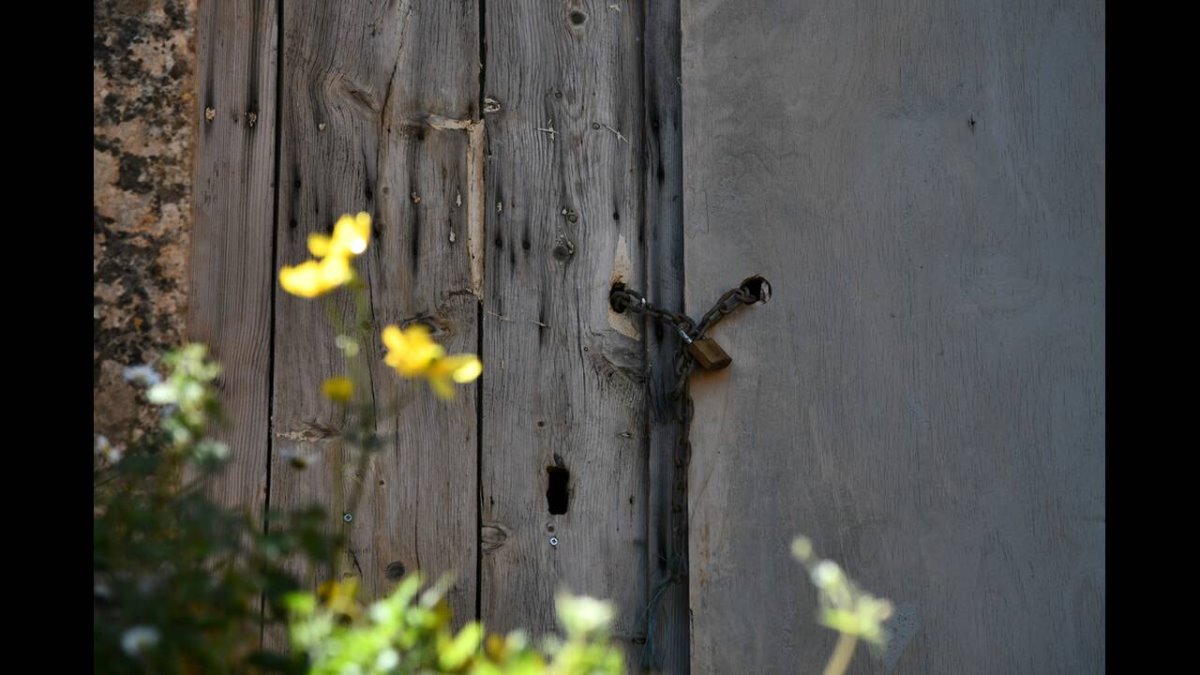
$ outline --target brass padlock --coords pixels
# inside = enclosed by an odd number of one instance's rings
[[[704,336],[694,340],[685,337],[688,352],[700,367],[705,370],[719,370],[731,365],[732,358],[721,348],[717,342],[710,337]]]

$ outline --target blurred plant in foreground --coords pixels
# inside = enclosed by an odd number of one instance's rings
[[[818,623],[839,632],[839,638],[823,675],[841,675],[849,666],[858,640],[862,639],[878,648],[884,648],[888,637],[882,623],[892,615],[893,607],[889,600],[878,598],[858,588],[835,562],[818,558],[814,553],[811,541],[802,535],[793,541],[792,554],[807,568],[811,580],[817,588],[819,596]]]
[[[127,378],[146,388],[146,398],[160,409],[160,430],[127,449],[100,436],[94,452],[94,673],[472,673],[480,675],[614,675],[623,671],[624,655],[609,639],[613,606],[590,598],[559,594],[556,603],[565,638],[547,637],[536,647],[520,632],[487,636],[479,622],[470,622],[456,634],[451,629],[451,613],[444,597],[447,580],[421,593],[421,577],[415,572],[401,581],[392,596],[364,607],[356,598],[357,577],[323,583],[316,594],[303,591],[285,565],[292,560],[326,562],[341,543],[341,536],[330,532],[326,513],[319,507],[269,515],[270,531],[249,511],[231,510],[210,500],[204,488],[221,471],[231,454],[227,447],[206,437],[208,424],[220,414],[212,385],[221,372],[202,345],[192,344],[165,356],[166,376],[145,365],[128,369]],[[292,653],[276,653],[259,648],[262,624],[275,624],[287,619]]]
[[[229,447],[206,437],[206,429],[219,412],[212,384],[221,371],[200,344],[190,344],[164,356],[165,377],[148,365],[128,368],[125,378],[146,388],[146,398],[160,409],[159,431],[140,438],[129,449],[99,436],[94,453],[94,671],[98,673],[223,673],[289,669],[290,657],[259,650],[259,621],[283,622],[283,596],[299,587],[283,566],[293,556],[326,559],[331,541],[322,533],[324,516],[318,508],[273,515],[271,533],[264,533],[260,515],[229,509],[212,501],[204,489],[228,462]]]
[[[623,671],[624,660],[621,651],[609,643],[609,627],[615,612],[611,604],[561,592],[555,600],[559,619],[566,638],[548,637],[536,648],[520,630],[506,636],[486,635],[482,623],[471,621],[455,634],[451,627],[451,611],[443,598],[449,582],[445,579],[421,593],[422,580],[417,572],[403,579],[391,595],[365,607],[356,600],[357,579],[326,583],[317,594],[295,593],[286,598],[291,613],[290,632],[292,647],[305,657],[314,675],[406,673],[467,673],[475,675],[617,675]]]

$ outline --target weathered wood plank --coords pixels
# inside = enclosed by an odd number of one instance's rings
[[[696,673],[819,672],[834,636],[813,622],[816,595],[787,551],[794,534],[809,533],[820,552],[841,562],[866,587],[898,602],[899,635],[883,664],[860,653],[854,672],[955,673],[1103,672],[1104,642],[1104,9],[1089,1],[872,3],[703,0],[683,4],[683,41],[687,307],[696,312],[748,273],[761,272],[774,283],[774,299],[721,325],[715,334],[734,359],[731,370],[695,378],[696,416],[690,472],[692,667]]]
[[[226,425],[213,433],[231,446],[231,462],[219,481],[213,482],[213,496],[223,504],[247,507],[260,514],[265,503],[267,479],[272,272],[273,265],[277,30],[277,7],[274,2],[202,2],[198,14],[197,41],[198,65],[197,156],[195,172],[195,215],[190,262],[189,339],[206,343],[225,369],[219,384]]]
[[[643,343],[632,323],[609,310],[607,296],[614,278],[641,285],[644,247],[641,64],[642,11],[628,2],[569,2],[550,4],[528,0],[486,6],[486,94],[499,109],[486,115],[489,141],[486,278],[483,323],[483,377],[482,514],[483,526],[482,617],[492,631],[524,627],[536,635],[555,629],[553,594],[561,587],[616,601],[620,610],[614,627],[634,665],[640,657],[647,592],[647,478]],[[551,515],[548,503],[549,471],[560,466],[570,472],[567,513]]]
[[[449,601],[459,622],[475,615],[477,530],[476,391],[466,386],[452,403],[437,402],[422,382],[403,381],[383,364],[379,331],[385,324],[420,320],[434,326],[437,339],[453,352],[477,350],[478,301],[472,293],[466,240],[471,176],[467,125],[478,115],[478,18],[473,1],[449,7],[410,2],[285,3],[278,263],[302,261],[308,233],[329,229],[341,213],[372,212],[376,236],[358,264],[370,286],[373,339],[366,347],[384,450],[374,455],[367,476],[348,475],[344,492],[350,494],[356,481],[365,481],[364,499],[349,523],[348,572],[362,575],[367,596],[384,594],[402,573],[420,569],[431,580],[444,572],[457,573]],[[335,408],[320,396],[321,379],[343,372],[343,361],[325,324],[322,303],[289,296],[277,287],[277,317],[271,507],[325,501],[339,522],[345,505],[331,503],[332,444],[312,428],[338,429],[342,422]],[[320,466],[300,473],[290,467],[285,453],[323,454]],[[348,320],[354,312],[344,292],[335,298],[336,311]]]
[[[676,458],[680,429],[673,403],[668,398],[675,381],[671,366],[680,339],[657,321],[645,324],[649,384],[648,417],[648,462],[649,500],[647,528],[650,607],[654,619],[648,626],[646,665],[658,667],[663,673],[688,673],[688,595],[686,578],[671,581],[674,570],[686,570],[686,490],[677,490]],[[652,303],[674,311],[683,311],[683,256],[682,193],[683,185],[680,73],[680,10],[678,0],[644,2],[644,90],[646,251],[646,294]]]

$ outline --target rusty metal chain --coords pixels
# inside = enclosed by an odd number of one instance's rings
[[[682,339],[674,357],[673,372],[676,378],[675,386],[671,390],[671,399],[680,399],[685,392],[687,379],[695,365],[695,360],[687,349],[688,344],[705,337],[708,331],[727,316],[743,306],[768,302],[771,290],[769,282],[761,276],[752,276],[743,281],[740,285],[726,292],[702,317],[698,324],[685,314],[674,312],[649,303],[645,296],[619,282],[610,291],[610,304],[615,311],[642,314],[659,320],[673,328]]]
[[[674,551],[667,578],[661,581],[652,594],[647,613],[646,650],[642,665],[654,667],[654,636],[658,602],[669,585],[684,582],[687,577],[687,524],[686,520],[687,470],[691,455],[690,429],[694,418],[694,406],[689,387],[689,379],[697,364],[696,356],[688,349],[695,343],[707,337],[707,333],[718,323],[741,307],[769,301],[771,289],[768,281],[760,276],[752,276],[728,291],[696,322],[686,315],[653,305],[644,296],[620,283],[614,285],[610,293],[610,304],[614,311],[640,314],[659,320],[675,330],[681,339],[672,359],[673,384],[667,396],[675,402],[675,414],[681,429],[673,458],[675,469],[669,520]]]

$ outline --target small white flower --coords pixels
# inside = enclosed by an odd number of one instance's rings
[[[811,573],[811,578],[814,584],[820,589],[828,591],[833,587],[843,584],[845,577],[840,567],[834,562],[827,560],[823,560],[814,567]]]
[[[565,592],[557,595],[556,604],[559,620],[570,634],[586,634],[603,629],[610,625],[615,615],[615,608],[611,603],[584,596],[575,596]]]
[[[162,382],[162,376],[150,366],[145,364],[125,368],[123,374],[125,381],[148,387],[156,385]]]
[[[179,394],[174,387],[166,383],[159,383],[150,387],[147,392],[147,399],[152,403],[163,406],[174,405],[178,403],[179,398]]]
[[[808,561],[812,556],[813,552],[813,548],[810,540],[806,537],[802,536],[795,539],[792,544],[792,552],[795,557],[802,561]]]
[[[197,444],[193,450],[193,457],[196,461],[203,462],[219,462],[227,459],[230,453],[228,445],[222,442],[209,439],[205,439]]]
[[[354,338],[344,335],[338,335],[335,340],[335,344],[338,348],[343,350],[347,357],[355,357],[359,352],[359,344]]]
[[[393,619],[396,613],[390,604],[383,601],[379,601],[370,606],[368,610],[368,615],[375,623],[384,623]]]
[[[155,627],[140,625],[129,629],[124,632],[121,639],[122,648],[129,656],[137,656],[156,645],[160,638],[160,633]]]
[[[389,648],[379,653],[375,663],[376,670],[383,672],[387,672],[392,670],[398,666],[400,660],[398,652],[393,649]]]
[[[114,464],[118,462],[122,459],[124,450],[123,446],[113,445],[105,435],[99,435],[95,442],[94,451],[95,455],[101,457],[110,464]]]

